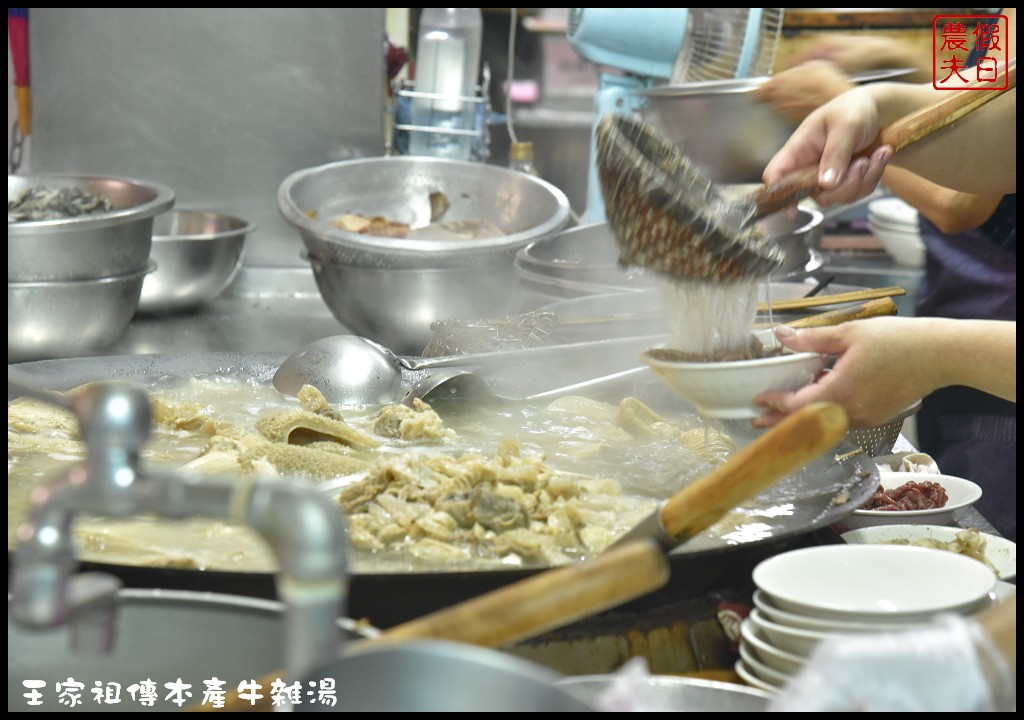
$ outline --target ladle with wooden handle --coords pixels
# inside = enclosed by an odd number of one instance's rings
[[[680,279],[719,283],[768,276],[782,267],[784,259],[780,247],[753,226],[755,221],[811,195],[819,188],[817,167],[802,169],[741,199],[723,198],[708,177],[676,146],[661,136],[646,122],[611,113],[600,120],[596,128],[597,168],[610,225],[620,246],[619,263],[644,267]],[[1016,86],[1015,59],[1004,70],[1007,80],[1006,88],[992,89],[969,88],[941,93],[941,101],[883,127],[877,141],[898,151],[952,123]]]
[[[836,403],[822,402],[809,404],[794,412],[756,438],[720,465],[659,505],[658,509],[616,542],[612,547],[647,538],[657,539],[667,550],[678,546],[711,526],[731,510],[817,458],[841,442],[849,429],[849,419],[844,409]]]
[[[375,638],[350,643],[342,647],[341,652],[348,653],[381,643],[400,642],[417,639],[438,639],[494,648],[527,639],[620,605],[664,586],[668,581],[670,572],[667,558],[655,542],[639,540],[607,551],[593,558],[571,565],[545,571],[477,597],[388,629]],[[262,699],[254,702],[240,697],[237,692],[228,693],[223,707],[216,708],[211,704],[195,705],[187,709],[198,712],[247,711],[268,711],[272,709],[272,699],[266,689],[278,678],[291,682],[297,678],[283,678],[281,670],[266,675],[256,681],[264,690]]]

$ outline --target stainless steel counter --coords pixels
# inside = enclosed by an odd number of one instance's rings
[[[321,298],[310,268],[243,268],[227,292],[206,306],[189,312],[160,315],[136,315],[124,335],[103,354],[110,355],[203,351],[291,353],[308,343],[326,336],[349,333],[348,329],[337,321]]]

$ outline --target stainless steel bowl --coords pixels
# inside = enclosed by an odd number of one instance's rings
[[[137,308],[145,276],[156,267],[151,262],[144,271],[124,275],[87,280],[8,282],[8,363],[39,359],[83,356],[93,354],[107,348],[126,331]]]
[[[310,262],[321,296],[335,318],[351,332],[373,340],[400,354],[420,355],[433,338],[432,323],[436,320],[459,318],[470,320],[503,317],[519,304],[516,280],[511,263],[477,268],[376,268],[323,262],[303,252],[303,257]]]
[[[770,104],[755,100],[752,91],[766,81],[767,76],[734,80],[720,80],[661,86],[641,91],[643,102],[639,115],[668,139],[681,146],[687,157],[697,165],[712,181],[720,183],[760,183],[766,165],[790,137],[797,126],[777,112]],[[852,82],[859,84],[898,79],[913,72],[913,68],[893,68],[861,73],[851,77]]]
[[[175,197],[169,188],[154,182],[94,175],[48,174],[8,175],[8,203],[18,198],[23,191],[33,186],[75,189],[109,198],[113,208],[109,211],[60,219],[8,222],[8,282],[62,281],[107,278],[144,272],[149,264],[154,217],[172,207]]]
[[[420,354],[432,337],[431,324],[438,319],[500,317],[519,310],[514,257],[519,248],[536,239],[565,228],[571,216],[566,195],[544,180],[499,166],[426,157],[384,157],[337,162],[292,173],[280,186],[278,197],[281,213],[299,232],[325,304],[349,331],[363,335],[404,354]],[[432,227],[429,194],[442,192],[451,204],[439,222],[484,221],[506,231],[499,236],[452,239],[441,230],[437,235],[399,238],[379,237],[341,230],[328,221],[347,213],[381,217],[417,228]]]
[[[767,104],[753,99],[752,91],[768,78],[752,78],[740,80],[707,81],[652,88],[641,93],[645,104],[640,110],[640,116],[668,139],[680,146],[688,158],[693,162],[713,181],[723,183],[759,183],[765,167],[797,127]]]
[[[156,262],[157,270],[145,278],[138,308],[139,312],[154,313],[187,309],[197,307],[216,298],[231,284],[242,266],[247,235],[255,229],[254,225],[240,218],[217,212],[192,209],[175,209],[154,217],[152,244],[150,258]]]
[[[601,222],[568,229],[531,242],[517,251],[514,263],[521,290],[527,298],[539,302],[624,291],[640,291],[658,288],[653,274],[641,268],[627,268],[619,264],[619,246],[609,223]],[[823,231],[823,213],[811,207],[800,206],[794,214],[778,213],[762,220],[759,224],[765,234],[776,241],[783,253],[783,265],[772,277],[773,281],[798,281],[821,267],[824,258],[814,249],[820,245],[820,236]]]
[[[532,240],[563,229],[570,220],[570,206],[563,192],[544,180],[499,166],[427,157],[372,157],[338,162],[297,171],[283,180],[278,193],[278,204],[283,217],[297,229],[310,255],[324,262],[382,268],[426,268],[491,266],[510,261],[516,250]],[[440,221],[488,221],[506,232],[501,236],[473,239],[386,238],[346,231],[330,224],[330,220],[347,213],[375,216],[421,228],[431,225],[430,193],[441,192],[451,204]]]

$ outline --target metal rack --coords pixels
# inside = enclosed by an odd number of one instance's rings
[[[460,96],[456,98],[436,93],[417,92],[414,88],[413,81],[407,80],[396,81],[392,88],[392,100],[389,107],[392,124],[391,138],[384,143],[387,154],[408,155],[410,133],[426,133],[442,135],[469,136],[473,138],[471,149],[473,161],[487,162],[490,157],[490,137],[489,124],[492,112],[489,96],[490,82],[490,72],[488,64],[483,63],[481,75],[482,81],[476,88],[476,94],[472,96]],[[474,116],[475,120],[473,129],[446,128],[411,124],[412,102],[417,99],[432,100],[456,100],[463,105],[470,104],[475,106]]]

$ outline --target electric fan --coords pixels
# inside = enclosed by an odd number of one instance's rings
[[[631,114],[643,104],[641,90],[659,85],[754,77],[770,74],[782,25],[784,8],[571,8],[568,21],[567,38],[577,53],[586,60],[616,70],[600,72],[598,89],[595,98],[595,114],[591,132],[587,203],[583,218],[588,224],[605,220],[604,205],[596,177],[595,129],[599,119],[608,113]]]

